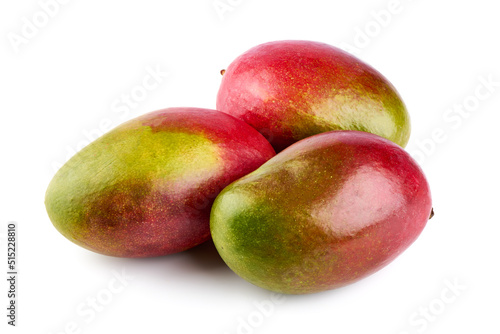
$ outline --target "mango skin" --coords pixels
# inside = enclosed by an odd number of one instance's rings
[[[245,123],[219,111],[195,108],[170,108],[143,115],[118,126],[83,149],[69,160],[54,176],[46,192],[45,203],[48,214],[56,229],[72,242],[94,252],[117,257],[150,257],[180,252],[202,243],[210,238],[209,223],[210,208],[217,194],[227,185],[238,178],[254,170],[276,153],[262,135]]]
[[[290,40],[265,43],[252,48],[235,59],[224,73],[217,97],[217,109],[243,120],[261,132],[271,142],[277,153],[297,141],[313,135],[334,130],[355,130],[373,133],[388,139],[403,147],[407,144],[410,134],[410,117],[400,96],[392,84],[380,73],[372,67],[344,51],[333,46],[319,42]]]
[[[422,171],[415,161],[399,146],[379,136],[359,131],[332,131],[307,138],[292,145],[251,173],[234,182],[223,190],[215,200],[211,214],[211,232],[214,243],[224,261],[235,273],[253,284],[272,291],[288,294],[308,294],[341,287],[355,282],[381,269],[392,261],[416,240],[429,219],[432,207],[429,185]]]

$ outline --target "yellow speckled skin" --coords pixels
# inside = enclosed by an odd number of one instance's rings
[[[431,210],[431,200],[429,187],[423,172],[412,158],[399,146],[379,136],[359,131],[333,131],[316,135],[299,141],[278,154],[253,172],[234,182],[223,190],[215,200],[211,214],[211,232],[214,243],[223,259],[234,272],[255,285],[277,292],[291,294],[312,293],[340,287],[354,282],[375,272],[389,263],[408,247],[418,237],[429,218]]]

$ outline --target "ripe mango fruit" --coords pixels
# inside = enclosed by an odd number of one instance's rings
[[[402,98],[386,77],[369,65],[349,53],[330,45],[312,41],[286,40],[265,43],[254,47],[237,57],[223,73],[222,81],[217,96],[217,109],[243,120],[261,132],[271,142],[277,153],[297,141],[313,135],[334,130],[355,130],[373,133],[388,139],[403,147],[407,144],[410,134],[410,118]]]
[[[357,281],[377,271],[388,264],[412,244],[420,234],[430,217],[432,208],[429,185],[420,167],[401,147],[380,136],[360,131],[331,131],[306,138],[292,145],[276,155],[253,172],[232,183],[219,194],[212,207],[210,227],[214,243],[219,253],[228,266],[241,277],[256,285],[276,292],[290,294],[307,294],[337,288]]]
[[[213,110],[194,108],[169,108],[143,115],[118,126],[83,149],[69,160],[54,176],[46,192],[45,203],[48,214],[55,227],[69,240],[89,250],[106,255],[121,257],[148,257],[164,255],[182,251],[202,243],[210,238],[209,216],[212,203],[217,194],[228,184],[254,170],[274,155],[274,150],[261,134],[245,123],[229,115]]]

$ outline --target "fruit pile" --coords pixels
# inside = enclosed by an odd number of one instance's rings
[[[308,41],[277,41],[256,46],[235,59],[224,72],[217,100],[217,110],[194,108],[168,108],[143,115],[120,125],[81,150],[57,172],[47,189],[45,203],[52,224],[69,240],[91,251],[116,257],[153,257],[184,251],[212,238],[221,257],[234,272],[255,285],[277,292],[293,294],[313,293],[350,284],[377,271],[392,261],[416,240],[432,213],[429,185],[421,169],[404,149],[410,134],[409,115],[397,91],[379,72],[346,52],[326,44]]]

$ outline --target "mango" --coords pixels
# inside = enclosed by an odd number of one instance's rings
[[[219,194],[212,207],[210,225],[213,241],[221,257],[234,272],[254,285],[276,292],[288,294],[307,294],[338,288],[355,282],[376,272],[391,262],[415,241],[431,216],[432,206],[429,185],[421,168],[401,147],[380,136],[360,131],[331,131],[309,137],[294,144],[276,155],[253,172],[232,183]]]
[[[352,55],[333,46],[320,42],[297,40],[286,40],[265,43],[254,47],[237,57],[223,73],[222,81],[217,96],[217,109],[243,120],[261,132],[271,143],[277,152],[300,140],[313,135],[334,130],[355,130],[373,133],[388,139],[403,147],[407,144],[411,132],[410,118],[403,100],[393,85],[376,69]]]
[[[46,192],[45,203],[48,214],[55,228],[69,240],[82,247],[101,254],[119,257],[150,257],[176,253],[193,247],[210,239],[209,220],[211,206],[216,196],[226,185],[256,169],[276,153],[262,135],[245,123],[233,117],[218,111],[198,108],[169,108],[143,115],[120,125],[87,146],[70,159],[54,176]]]

